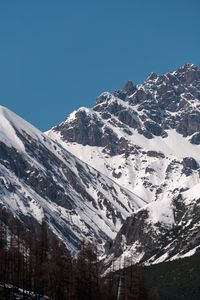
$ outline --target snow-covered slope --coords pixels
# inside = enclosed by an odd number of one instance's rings
[[[55,142],[12,112],[2,106],[0,109],[0,210],[6,209],[12,215],[17,217],[23,222],[26,227],[33,227],[44,219],[47,221],[51,230],[64,240],[69,249],[76,250],[79,248],[80,244],[83,239],[97,239],[102,249],[105,242],[113,239],[120,228],[124,220],[136,209],[144,205],[144,201],[126,189],[120,186],[93,168],[89,166],[71,154]]]
[[[200,251],[200,184],[196,184],[191,188],[186,191],[181,193],[177,193],[174,197],[150,203],[138,211],[128,218],[120,230],[112,246],[104,260],[104,264],[108,270],[111,265],[117,269],[129,264],[134,263],[153,264],[185,257],[190,256]]]
[[[70,152],[121,186],[135,194],[143,200],[143,207],[134,213],[133,218],[129,218],[120,231],[111,249],[110,256],[116,259],[122,255],[122,249],[129,251],[126,247],[135,249],[139,249],[134,261],[158,261],[157,253],[162,247],[160,239],[174,230],[176,233],[181,219],[177,221],[175,216],[181,210],[179,206],[183,206],[189,222],[196,218],[195,211],[189,213],[190,205],[185,199],[180,205],[176,200],[182,195],[186,200],[194,187],[200,185],[200,69],[192,64],[186,64],[177,70],[163,75],[151,74],[143,84],[136,85],[129,80],[123,90],[119,90],[112,93],[105,92],[98,97],[93,109],[82,108],[72,113],[65,121],[51,129],[46,134]],[[122,236],[126,236],[129,220],[138,220],[131,223],[130,228],[132,235],[131,243]],[[179,247],[172,248],[178,250],[169,256],[168,250],[164,251],[162,260],[168,257],[176,257],[181,251]],[[154,224],[162,224],[158,229]],[[155,251],[153,259],[152,251]],[[146,228],[147,219],[149,224]]]

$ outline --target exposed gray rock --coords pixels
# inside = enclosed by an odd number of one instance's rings
[[[124,87],[123,90],[124,93],[129,96],[133,94],[137,89],[136,85],[131,81],[127,81],[127,82]]]
[[[191,143],[196,145],[200,145],[200,132],[198,132],[194,134],[190,140]]]
[[[107,92],[103,93],[96,99],[96,104],[100,104],[106,101],[110,101],[108,100],[113,96],[109,93],[105,93]]]
[[[184,114],[179,122],[179,123],[177,127],[177,131],[183,135],[184,136],[192,135],[193,134],[200,131],[200,113],[198,112],[194,112],[192,113]]]
[[[119,120],[132,128],[138,128],[140,125],[139,119],[136,113],[134,115],[134,113],[127,110],[121,110],[118,114],[118,116]]]
[[[192,174],[193,170],[197,170],[199,167],[199,166],[195,159],[191,157],[185,157],[182,162],[183,165],[182,172],[186,174],[186,176],[188,176]]]
[[[152,121],[146,121],[145,120],[144,125],[149,132],[156,136],[160,136],[162,133],[162,128],[156,123]]]
[[[147,152],[147,156],[152,157],[161,158],[165,158],[165,155],[163,153],[151,150],[150,150],[148,151]]]
[[[152,99],[152,98],[151,94],[146,92],[145,90],[140,88],[140,89],[137,90],[132,97],[129,98],[129,102],[131,105],[135,105],[141,103],[146,100]]]
[[[114,96],[122,100],[125,100],[127,96],[126,92],[120,91],[122,90],[116,90],[118,91],[114,91],[113,94]]]

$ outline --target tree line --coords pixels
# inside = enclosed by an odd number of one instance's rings
[[[76,257],[72,256],[65,246],[55,235],[51,234],[46,223],[44,221],[36,232],[38,233],[33,235],[30,231],[26,231],[17,219],[13,219],[8,228],[4,222],[0,221],[0,299],[15,299],[11,292],[14,289],[20,288],[22,299],[42,299],[65,300],[143,300],[147,300],[146,292],[142,272],[140,268],[124,268],[124,271],[116,272],[110,271],[107,276],[102,277],[99,271],[99,261],[96,246],[90,243],[83,243]]]

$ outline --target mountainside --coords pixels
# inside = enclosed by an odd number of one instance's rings
[[[167,199],[153,202],[140,209],[127,219],[117,235],[112,246],[107,253],[107,255],[104,260],[104,264],[107,270],[111,266],[115,269],[121,269],[125,261],[128,265],[136,263],[142,263],[146,265],[168,261],[172,261],[176,259],[191,256],[200,251],[200,183],[185,192],[177,193],[174,197]]]
[[[6,108],[0,107],[0,211],[6,209],[7,213],[20,219],[24,226],[33,230],[45,219],[50,229],[61,238],[69,249],[76,252],[83,240],[95,240],[104,256],[105,270],[113,264],[119,269],[123,261],[128,258],[131,263],[141,263],[150,264],[192,255],[200,250],[200,210],[199,205],[200,171],[200,70],[196,65],[188,64],[175,71],[160,76],[152,73],[143,84],[136,85],[129,80],[123,89],[111,93],[105,92],[98,97],[92,109],[82,108],[72,113],[65,121],[46,132],[42,133]]]
[[[124,220],[137,208],[143,206],[143,201],[131,192],[120,186],[107,177],[78,159],[71,154],[38,130],[4,107],[0,107],[0,211],[6,209],[7,213],[20,219],[27,228],[34,230],[37,226],[37,222],[41,223],[43,219],[46,220],[51,230],[61,238],[70,250],[76,251],[84,239],[97,240],[100,248],[103,248],[104,243],[113,239],[120,228]]]
[[[154,73],[149,76],[143,84],[136,85],[129,80],[123,90],[119,90],[112,93],[105,92],[98,97],[93,109],[81,108],[74,112],[62,123],[48,131],[47,135],[60,144],[67,150],[117,183],[143,200],[143,207],[135,212],[132,217],[128,218],[118,234],[110,250],[106,263],[116,260],[116,264],[120,263],[121,258],[128,256],[133,258],[133,262],[157,262],[182,256],[190,255],[198,251],[199,239],[199,213],[200,161],[200,70],[196,65],[186,64],[177,70],[160,76]]]

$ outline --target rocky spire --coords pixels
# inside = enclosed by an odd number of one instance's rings
[[[123,89],[124,92],[129,96],[134,93],[137,89],[136,85],[131,81],[129,81],[131,80],[127,81]]]

